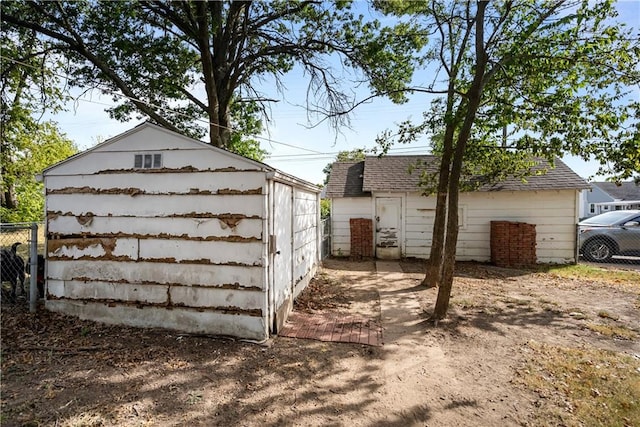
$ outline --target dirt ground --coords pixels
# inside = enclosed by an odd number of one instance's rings
[[[640,288],[587,280],[563,279],[550,274],[498,268],[481,264],[458,265],[449,319],[435,327],[425,320],[436,298],[436,289],[421,289],[422,264],[410,262],[352,262],[330,259],[296,304],[296,310],[351,313],[382,322],[384,346],[377,347],[276,337],[261,345],[234,340],[187,335],[165,330],[146,330],[98,324],[43,311],[31,316],[24,306],[2,305],[2,381],[1,426],[111,426],[217,426],[463,426],[558,425],[555,413],[566,410],[561,401],[527,388],[520,379],[536,343],[579,348],[601,348],[640,357]],[[610,336],[594,331],[593,325],[612,326],[630,332],[628,336]]]

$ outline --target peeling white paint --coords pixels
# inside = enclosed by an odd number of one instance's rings
[[[143,283],[148,282],[166,284],[177,283],[187,285],[194,285],[213,286],[237,283],[241,287],[256,287],[261,289],[265,286],[262,280],[261,267],[254,267],[219,265],[184,264],[139,262],[97,261],[60,261],[52,260],[47,263],[49,279],[66,280],[83,279],[116,282]]]
[[[43,175],[47,196],[47,232],[52,237],[47,268],[48,291],[52,299],[47,301],[47,308],[98,321],[144,327],[166,327],[184,331],[228,335],[256,339],[266,339],[269,330],[271,285],[274,270],[283,279],[278,301],[291,303],[292,291],[299,292],[307,283],[318,262],[317,236],[318,200],[315,188],[291,177],[273,171],[267,166],[151,125],[143,125],[45,171]],[[134,170],[134,155],[140,153],[162,153],[162,170]],[[268,249],[273,216],[282,219],[278,224],[283,249],[274,269]],[[286,213],[268,191],[276,183],[288,196]]]
[[[268,338],[268,332],[263,318],[243,315],[226,314],[177,308],[170,310],[158,307],[147,307],[139,308],[131,306],[119,305],[110,307],[103,303],[80,302],[65,300],[47,300],[46,305],[48,310],[74,315],[84,319],[88,319],[109,324],[122,324],[135,327],[152,328],[156,327],[172,329],[192,333],[201,333],[234,336],[257,340]]]
[[[94,257],[94,258],[99,257],[106,255],[106,252],[103,246],[97,243],[83,248],[79,248],[75,245],[66,246],[62,246],[58,248],[52,252],[48,252],[49,257],[55,256],[56,257],[69,257],[75,259],[77,259],[85,256]]]
[[[192,307],[222,307],[226,306],[249,310],[258,309],[262,309],[262,302],[265,297],[264,291],[244,291],[240,292],[232,289],[224,289],[201,287],[194,287],[178,286],[170,288],[171,300],[173,304],[181,304]]]

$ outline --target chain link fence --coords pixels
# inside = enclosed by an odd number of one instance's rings
[[[640,210],[618,210],[595,216],[582,221],[577,226],[577,247],[580,262],[589,262],[601,264],[615,264],[625,266],[632,266],[640,268]]]
[[[35,223],[28,224],[22,223],[20,224],[0,224],[0,240],[1,300],[2,304],[29,304],[31,312],[35,311],[38,299],[44,297],[44,239],[42,234],[43,226]]]

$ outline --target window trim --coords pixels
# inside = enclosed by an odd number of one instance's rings
[[[163,167],[163,157],[162,153],[157,152],[153,153],[134,153],[134,169],[144,169],[142,170],[151,169],[159,169]]]

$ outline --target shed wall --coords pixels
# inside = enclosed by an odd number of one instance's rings
[[[331,254],[334,256],[351,256],[350,239],[350,218],[357,218],[373,219],[373,214],[372,199],[368,197],[358,197],[356,198],[336,198],[332,199],[331,210],[331,228],[332,232],[331,247]]]
[[[159,138],[151,143],[142,131],[119,144],[109,145],[45,173],[47,203],[48,308],[107,323],[123,323],[135,326],[168,327],[187,331],[229,335],[258,339],[266,338],[267,289],[266,276],[267,240],[263,230],[267,193],[265,173],[251,163],[210,149],[178,149],[181,141],[167,139],[164,132],[150,134]],[[133,170],[133,155],[150,146],[163,153],[163,169]]]
[[[319,212],[319,201],[316,193],[311,192],[300,189],[294,189],[293,212],[293,250],[294,268],[293,272],[294,288],[294,297],[298,295],[301,290],[305,288],[315,273],[320,259],[319,252],[319,224],[318,220]]]
[[[515,221],[535,224],[537,237],[536,241],[538,263],[566,263],[573,262],[575,258],[575,226],[577,218],[577,190],[553,190],[552,191],[486,192],[461,193],[459,203],[460,229],[458,239],[456,258],[463,261],[490,261],[490,221]],[[409,257],[428,258],[430,251],[433,223],[435,215],[435,198],[403,193],[406,201],[403,214],[404,224],[403,256]],[[345,198],[332,200],[332,220],[333,232],[332,255],[350,255],[348,219],[352,217],[371,218],[372,206],[372,198]]]

